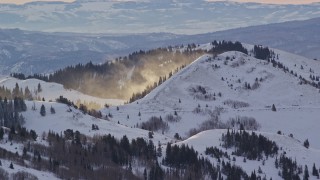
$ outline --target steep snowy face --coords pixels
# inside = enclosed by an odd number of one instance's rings
[[[272,63],[265,60],[260,60],[239,52],[227,52],[213,58],[208,55],[203,56],[177,74],[141,101],[149,103],[153,101],[166,103],[166,105],[173,105],[180,98],[188,101],[211,102],[215,99],[222,102],[228,99],[232,99],[240,101],[245,101],[256,107],[264,107],[273,104],[279,104],[283,106],[291,106],[296,104],[303,105],[308,105],[312,104],[319,105],[320,102],[318,98],[314,98],[314,96],[319,96],[318,90],[310,85],[300,85],[299,77],[311,80],[309,75],[319,77],[319,73],[320,67],[318,62],[284,52],[276,51],[280,53],[277,61],[284,64],[289,69],[285,71],[278,67],[273,67]],[[218,98],[219,92],[224,95]]]

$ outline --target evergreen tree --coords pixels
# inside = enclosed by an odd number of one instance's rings
[[[256,180],[257,178],[255,171],[253,171],[250,177],[250,180]]]
[[[4,131],[2,127],[0,127],[0,140],[2,140],[4,135]]]
[[[307,165],[305,165],[304,175],[303,176],[303,180],[308,180],[309,178],[309,173]]]
[[[277,156],[275,162],[275,166],[278,170],[279,165]]]
[[[40,83],[38,83],[38,86],[37,91],[40,92],[42,91],[42,88]]]
[[[80,132],[78,131],[76,131],[74,135],[74,140],[77,145],[81,145],[81,141],[79,140],[81,140],[80,136]]]
[[[27,85],[25,88],[24,94],[24,98],[27,100],[32,100],[32,95]]]
[[[177,133],[175,133],[174,138],[178,140],[181,138],[179,134]]]
[[[30,130],[30,135],[32,139],[36,141],[36,140],[38,136],[34,130]]]
[[[19,89],[20,91],[19,86],[17,82],[15,85],[15,87],[12,92],[12,96],[14,97],[18,97],[19,95],[19,91],[20,93]]]
[[[313,165],[312,175],[317,177],[318,179],[319,177],[319,173],[315,165],[315,162]]]
[[[159,165],[157,161],[151,168],[149,174],[149,180],[160,180],[164,179],[164,173],[160,166]]]
[[[144,180],[147,180],[147,171],[145,167],[143,175],[144,176]]]
[[[152,139],[153,137],[153,133],[154,132],[150,131],[148,133],[149,138]]]
[[[54,108],[51,106],[50,110],[51,114],[55,114],[56,113]]]
[[[27,150],[25,146],[23,149],[23,156],[26,156],[27,154]]]
[[[31,109],[34,111],[36,111],[36,108],[35,103],[34,101]]]
[[[11,162],[9,167],[10,169],[14,169],[12,162]]]
[[[276,108],[274,104],[272,106],[272,110],[271,108],[272,111],[276,111]]]
[[[160,141],[158,142],[157,155],[158,157],[162,157],[162,150]]]
[[[42,103],[41,109],[40,107],[40,112],[41,116],[45,116],[46,114],[46,110],[44,105]]]
[[[308,139],[305,140],[303,145],[305,146],[303,147],[309,148],[310,145]]]

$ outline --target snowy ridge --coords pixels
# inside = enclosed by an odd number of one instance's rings
[[[272,64],[264,60],[259,60],[239,52],[226,52],[212,59],[212,55],[205,55],[184,69],[173,76],[155,89],[144,98],[128,105],[121,106],[118,111],[114,108],[102,110],[105,114],[112,113],[115,119],[125,119],[130,115],[130,120],[121,121],[130,126],[136,125],[146,121],[153,116],[165,118],[166,116],[177,112],[180,122],[169,123],[170,128],[167,133],[171,138],[176,132],[183,137],[188,137],[189,130],[197,127],[210,118],[208,112],[214,110],[216,106],[224,108],[219,118],[222,122],[226,122],[231,118],[235,118],[238,116],[254,117],[261,126],[260,130],[272,133],[276,133],[279,130],[286,134],[293,133],[294,137],[302,142],[308,138],[314,148],[320,149],[320,145],[318,142],[319,135],[316,130],[320,128],[319,121],[317,118],[320,114],[320,95],[319,90],[309,85],[299,84],[299,76],[309,79],[309,68],[312,68],[314,75],[318,76],[320,72],[320,67],[317,61],[305,58],[281,51],[274,50],[279,56],[279,60],[277,60],[297,73],[297,77],[278,68],[273,67]],[[209,98],[205,99],[198,94],[193,94],[190,89],[202,86],[206,91],[207,95],[211,96],[215,95],[215,101]],[[226,101],[237,102],[248,104],[248,107],[235,108],[225,103]],[[245,89],[245,81],[252,86],[255,82],[257,77],[259,80],[259,85],[252,90]],[[270,111],[273,103],[277,108],[277,112]],[[202,112],[198,113],[193,112],[199,105]],[[229,58],[226,66],[225,64],[226,58]],[[217,96],[219,92],[223,95],[221,97]],[[138,116],[138,112],[141,112],[141,116]],[[216,64],[219,68],[214,68]],[[303,65],[304,69],[299,68]],[[304,133],[308,130],[308,134]]]

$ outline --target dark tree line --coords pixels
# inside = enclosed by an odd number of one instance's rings
[[[275,167],[280,170],[279,176],[280,176],[285,180],[300,180],[299,174],[302,174],[302,167],[300,166],[298,166],[297,162],[293,160],[292,159],[287,157],[283,154],[281,154],[280,159],[276,158],[275,163]]]
[[[243,179],[248,180],[249,178],[248,174],[241,168],[237,166],[233,165],[232,166],[230,162],[226,162],[222,161],[222,167],[221,172],[227,176],[226,180],[241,180]],[[255,172],[253,172],[250,178],[250,180],[256,180],[259,178],[254,176]]]
[[[267,60],[272,59],[270,58],[274,58],[275,54],[274,56],[274,52],[267,47],[266,47],[255,45],[253,51],[254,57],[258,59]]]
[[[229,154],[228,156],[227,152],[223,152],[223,151],[216,147],[207,147],[205,151],[206,156],[207,155],[211,155],[210,156],[215,158],[218,159],[223,158],[221,157],[229,158]]]
[[[241,52],[245,54],[248,54],[248,50],[244,47],[243,47],[241,43],[237,41],[236,42],[228,41],[216,41],[216,40],[211,43],[213,46],[213,48],[209,51],[214,54],[218,54],[223,53],[229,51],[237,51]]]
[[[179,179],[205,179],[204,176],[210,179],[219,180],[223,179],[222,174],[229,180],[236,180],[249,179],[248,174],[239,167],[231,164],[230,162],[226,162],[222,161],[221,165],[214,166],[209,160],[202,157],[199,157],[197,152],[193,148],[183,144],[181,146],[175,145],[171,146],[168,142],[166,149],[166,155],[163,160],[163,164],[171,168],[169,172],[174,178]],[[217,153],[217,156],[229,156],[219,151],[214,148],[207,148],[206,153],[216,152],[212,154]]]
[[[18,83],[16,83],[14,88],[11,90],[4,86],[0,87],[0,96],[2,97],[6,97],[8,99],[14,99],[16,97],[22,98],[27,100],[31,100],[34,99],[34,98],[28,86],[25,87],[23,91],[23,89],[19,87]]]
[[[235,149],[234,154],[238,156],[243,156],[251,160],[262,159],[262,155],[269,156],[273,156],[277,154],[279,149],[275,142],[269,140],[265,137],[261,135],[262,134],[258,135],[256,133],[252,132],[251,134],[245,131],[246,130],[240,131],[236,131],[232,130],[230,133],[229,128],[227,132],[227,133],[222,135],[222,137],[223,147],[228,148],[234,147]]]

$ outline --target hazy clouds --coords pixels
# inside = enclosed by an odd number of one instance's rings
[[[318,2],[320,2],[320,0],[224,0],[227,1],[244,2],[253,2],[258,3],[275,4],[308,4]],[[223,0],[208,0],[206,1],[211,2],[221,1]]]
[[[40,1],[47,2],[70,2],[68,3],[76,1],[74,0],[0,0],[0,3],[7,4],[17,4],[19,5],[31,2],[36,2]]]

